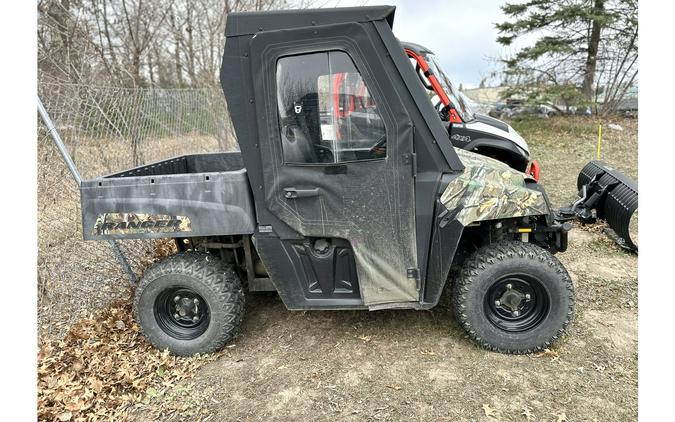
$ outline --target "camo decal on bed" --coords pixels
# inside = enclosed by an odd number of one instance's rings
[[[541,192],[527,188],[525,184],[525,174],[512,169],[505,164],[496,160],[460,149],[454,148],[465,167],[465,171],[448,185],[441,197],[441,201],[449,211],[460,209],[456,218],[463,226],[479,221],[517,217],[548,214],[549,210],[544,197]]]
[[[134,213],[105,213],[99,214],[92,230],[92,235],[130,234],[135,233],[157,233],[188,232],[192,231],[191,220],[185,216],[175,216],[154,214]]]

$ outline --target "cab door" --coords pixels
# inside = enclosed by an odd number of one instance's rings
[[[307,239],[324,239],[348,242],[353,251],[361,299],[366,306],[373,307],[379,304],[413,302],[419,301],[419,287],[415,231],[413,126],[381,61],[387,59],[374,45],[361,24],[352,23],[322,28],[309,28],[259,33],[251,42],[251,64],[255,86],[256,108],[259,112],[258,128],[263,175],[264,203],[268,211]]]

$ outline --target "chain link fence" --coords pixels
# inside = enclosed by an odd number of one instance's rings
[[[235,150],[237,145],[222,92],[217,88],[189,89],[135,89],[59,83],[39,83],[38,94],[83,178],[89,179],[182,154]],[[140,276],[143,270],[158,258],[172,251],[173,243],[165,241],[128,240],[113,242],[86,242],[82,240],[82,227],[78,186],[58,151],[44,122],[38,117],[38,313],[40,335],[61,336],[77,317],[123,295],[133,279]]]

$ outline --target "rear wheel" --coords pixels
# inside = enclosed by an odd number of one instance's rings
[[[199,252],[183,252],[161,260],[146,271],[136,291],[134,308],[137,320],[143,332],[151,343],[159,349],[167,349],[172,353],[178,355],[190,355],[198,353],[210,353],[218,350],[233,337],[241,322],[244,308],[244,296],[239,278],[232,268],[213,255]]]
[[[547,251],[533,244],[512,241],[497,243],[481,248],[465,261],[453,287],[453,303],[456,317],[473,341],[488,349],[500,352],[516,354],[531,353],[548,347],[561,336],[572,318],[574,307],[574,288],[567,272],[560,262]]]

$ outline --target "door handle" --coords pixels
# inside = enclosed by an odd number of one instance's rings
[[[307,189],[298,189],[291,187],[287,188],[284,188],[284,198],[291,199],[302,198],[319,196],[319,188]]]

